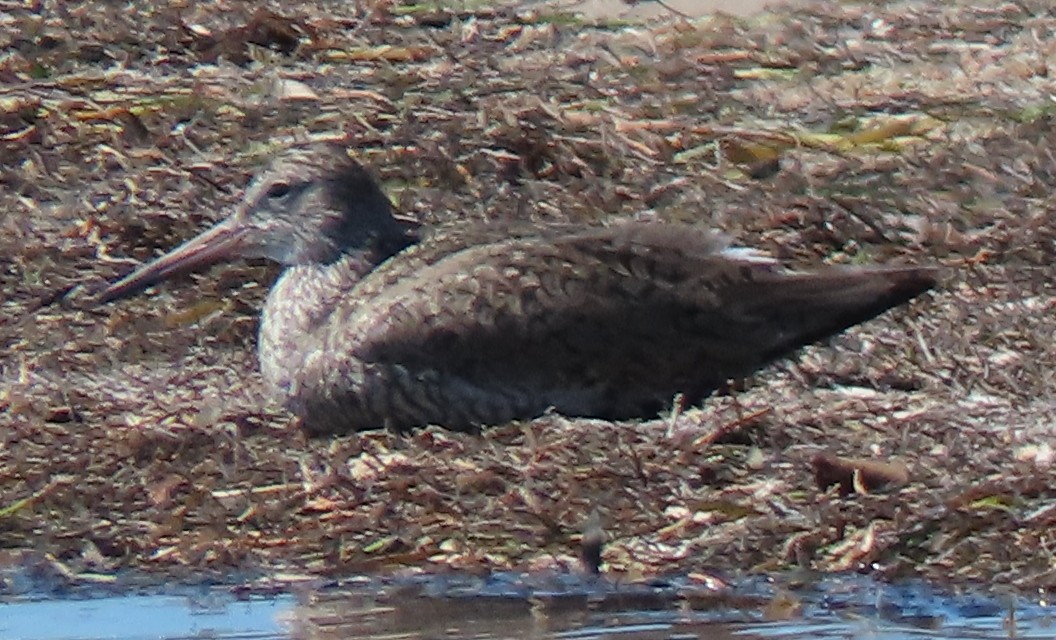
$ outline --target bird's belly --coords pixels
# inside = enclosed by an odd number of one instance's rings
[[[542,414],[551,405],[545,397],[532,396],[514,389],[480,385],[464,378],[434,369],[413,369],[398,363],[370,363],[353,358],[336,366],[329,366],[324,362],[308,362],[300,377],[292,381],[288,405],[303,418],[305,428],[312,433],[338,433],[383,427],[400,430],[434,424],[457,430],[474,430],[482,426],[505,423],[517,419],[528,419]]]
[[[607,385],[575,386],[534,385],[523,379],[505,379],[500,376],[466,375],[438,368],[413,368],[405,364],[368,362],[350,356],[340,362],[327,362],[324,358],[307,360],[299,376],[291,381],[287,406],[302,418],[306,431],[321,435],[379,428],[402,430],[427,425],[439,425],[453,430],[472,431],[481,427],[537,418],[551,409],[565,416],[625,419],[656,416],[671,400],[647,389],[616,389]]]

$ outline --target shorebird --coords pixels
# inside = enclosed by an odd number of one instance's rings
[[[679,223],[623,222],[601,227],[513,224],[448,226],[426,234],[396,216],[375,178],[337,145],[287,152],[256,178],[233,213],[222,222],[108,287],[100,296],[105,302],[128,296],[177,273],[240,256],[269,258],[285,266],[264,304],[258,347],[263,378],[312,434],[339,433],[382,427],[402,429],[431,424],[462,430],[536,417],[552,409],[564,415],[618,420],[655,417],[679,393],[691,404],[776,360],[910,300],[936,285],[935,269],[909,266],[825,266],[812,271],[793,271],[755,251],[731,246],[722,234]]]

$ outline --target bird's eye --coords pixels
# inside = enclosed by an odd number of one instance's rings
[[[271,199],[281,198],[287,195],[290,191],[290,185],[283,182],[272,184],[267,190],[266,195]]]

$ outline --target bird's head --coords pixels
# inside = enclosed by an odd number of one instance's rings
[[[389,201],[368,171],[348,156],[343,146],[331,143],[289,151],[277,159],[253,181],[232,214],[215,226],[108,287],[101,295],[103,302],[125,297],[174,275],[238,257],[264,257],[287,266],[331,263],[343,255],[353,253],[362,255],[367,262],[375,265],[415,241],[413,225],[394,216]]]

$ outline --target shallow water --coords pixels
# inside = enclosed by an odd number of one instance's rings
[[[61,599],[18,599],[0,602],[0,639],[62,640],[171,638],[284,639],[290,637],[283,623],[283,615],[293,610],[296,599],[290,595],[268,598],[258,598],[239,601],[223,590],[192,595],[133,595]]]
[[[203,638],[241,640],[272,640],[300,638],[348,638],[383,639],[470,638],[606,639],[635,640],[711,638],[1052,638],[1056,633],[1048,604],[1013,595],[941,592],[920,584],[886,585],[858,577],[831,578],[813,583],[755,580],[719,591],[684,578],[623,586],[569,575],[535,579],[514,574],[488,577],[453,576],[387,581],[365,579],[296,594],[259,596],[228,588],[188,589],[181,593],[112,595],[77,598],[25,595],[0,600],[0,638],[34,640],[119,640]]]

